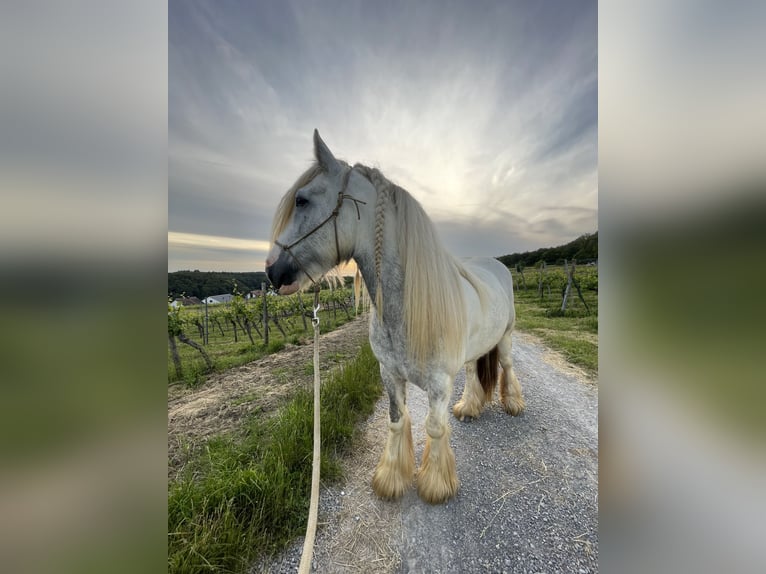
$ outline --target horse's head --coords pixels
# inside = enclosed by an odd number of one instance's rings
[[[281,294],[289,294],[320,280],[323,275],[343,261],[348,261],[353,254],[353,238],[357,221],[360,217],[359,203],[365,203],[349,195],[348,188],[351,169],[346,163],[336,159],[315,130],[314,135],[314,149],[316,164],[302,175],[280,201],[272,226],[272,248],[266,261],[266,271],[269,279]]]

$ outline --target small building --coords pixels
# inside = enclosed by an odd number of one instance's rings
[[[202,305],[202,301],[196,297],[180,297],[175,299],[170,303],[171,307],[176,308],[180,306],[187,306]]]
[[[204,303],[209,305],[214,304],[228,303],[232,301],[235,297],[231,294],[220,294],[222,295],[207,296],[203,301]]]

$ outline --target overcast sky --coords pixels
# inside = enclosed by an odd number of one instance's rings
[[[263,271],[272,216],[282,195],[313,160],[312,131],[316,127],[336,157],[378,167],[387,177],[414,194],[437,225],[446,246],[456,255],[499,255],[560,244],[598,228],[597,119],[597,2],[508,2],[331,2],[241,2],[170,0],[169,9],[169,144],[168,269]]]

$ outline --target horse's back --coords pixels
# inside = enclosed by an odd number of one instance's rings
[[[506,292],[510,301],[513,302],[513,290],[512,277],[509,269],[501,262],[495,258],[487,257],[469,257],[461,259],[461,262],[466,269],[486,285],[489,290],[496,290],[500,288]]]
[[[480,286],[483,292],[483,301],[480,294],[468,279],[464,283],[464,294],[470,327],[468,335],[469,350],[467,356],[471,359],[484,353],[497,343],[502,334],[512,327],[515,320],[512,277],[509,270],[499,261],[493,258],[463,258],[461,262],[464,268]]]

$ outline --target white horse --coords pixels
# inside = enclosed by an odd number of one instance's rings
[[[448,405],[456,373],[465,364],[466,384],[462,397],[452,409],[458,419],[478,418],[486,402],[491,402],[498,377],[498,357],[501,365],[499,397],[505,411],[516,416],[525,408],[521,388],[512,369],[511,334],[515,319],[512,280],[509,270],[495,258],[456,259],[443,248],[433,225],[418,202],[408,192],[387,180],[378,170],[357,164],[352,167],[334,157],[315,129],[314,138],[315,164],[300,176],[280,202],[272,227],[272,247],[265,265],[268,277],[281,294],[289,294],[314,283],[341,262],[356,261],[375,308],[370,321],[370,345],[380,364],[381,377],[390,399],[390,423],[387,443],[371,482],[376,494],[385,499],[398,499],[412,483],[415,463],[410,418],[406,404],[408,380],[428,393],[429,411],[425,424],[427,440],[417,478],[418,494],[428,503],[440,503],[454,496],[458,488],[454,454],[449,443]]]

